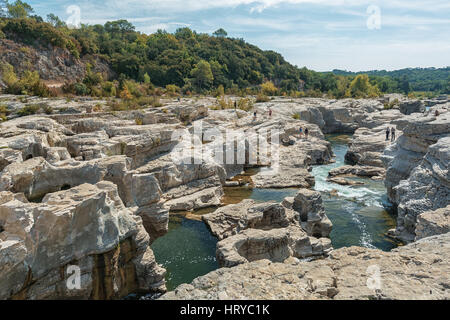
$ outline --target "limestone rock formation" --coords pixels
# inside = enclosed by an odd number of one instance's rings
[[[295,198],[286,198],[282,204],[270,203],[256,203],[252,200],[245,200],[238,204],[226,206],[202,217],[209,227],[212,233],[219,238],[216,254],[220,265],[230,267],[243,263],[263,259],[268,259],[275,262],[281,262],[291,257],[301,258],[318,257],[324,257],[332,250],[331,242],[328,238],[332,225],[330,221],[325,214],[320,193],[303,188]]]
[[[423,102],[419,100],[414,100],[416,101],[407,101],[400,103],[399,108],[400,112],[406,115],[409,115],[413,113],[422,113],[426,110],[425,106]]]
[[[360,128],[356,130],[349,144],[349,148],[345,156],[346,163],[353,165],[384,167],[383,163],[381,159],[383,153],[386,147],[391,144],[391,138],[389,135],[389,140],[386,140],[386,128],[391,128],[396,126],[388,124],[383,125],[372,129],[366,128]],[[400,130],[396,130],[396,137],[399,137],[401,134]]]
[[[405,242],[414,241],[418,214],[446,207],[450,202],[450,178],[448,169],[450,158],[450,112],[441,112],[437,118],[434,114],[426,116],[415,114],[406,117],[398,121],[398,125],[402,128],[403,134],[394,146],[386,150],[383,158],[387,167],[386,184],[390,200],[398,206],[397,228],[389,234]]]
[[[347,165],[332,169],[329,173],[329,177],[334,178],[334,177],[351,176],[374,178],[376,179],[385,177],[386,171],[384,168],[368,166],[361,166],[357,165],[355,166],[351,166]]]
[[[441,112],[437,118],[433,113],[426,116],[417,114],[413,114],[394,121],[398,128],[403,131],[403,135],[397,139],[396,143],[387,147],[382,158],[384,164],[387,169],[387,173],[386,186],[388,190],[388,195],[391,201],[395,202],[395,190],[392,189],[398,185],[400,181],[408,178],[414,168],[418,166],[428,151],[428,147],[438,142],[438,140],[450,134],[450,114],[448,111],[449,104],[443,106],[446,112]]]
[[[140,290],[151,291],[160,291],[165,289],[164,278],[165,271],[156,262],[149,246],[149,238],[142,225],[142,221],[132,210],[125,207],[118,194],[116,186],[110,182],[100,182],[95,185],[83,184],[69,190],[49,194],[39,203],[29,203],[26,198],[3,192],[0,207],[0,279],[0,299],[66,299],[70,298],[85,299],[114,299]],[[80,269],[81,289],[74,289],[67,285],[72,272],[72,265]]]
[[[450,205],[446,206],[448,207],[438,209],[434,211],[429,211],[422,213],[417,216],[417,222],[415,232],[416,236],[415,241],[428,237],[441,234],[450,233]]]
[[[326,215],[320,192],[307,189],[300,189],[294,199],[292,200],[292,209],[299,213],[299,220],[301,225],[308,235],[319,238],[324,237],[329,237],[333,225]],[[285,203],[289,203],[291,200],[289,198],[285,199]]]
[[[345,186],[351,186],[364,185],[364,182],[360,181],[356,181],[339,177],[330,177],[326,179],[328,181],[332,183],[333,183]]]
[[[293,258],[289,259],[283,263],[274,263],[268,260],[260,260],[228,268],[219,269],[196,279],[190,284],[181,285],[173,291],[162,296],[160,300],[237,300],[241,299],[258,300],[330,300],[354,299],[363,300],[408,299],[419,300],[438,299],[442,300],[450,298],[450,233],[442,235],[430,237],[389,252],[357,247],[344,248],[333,251],[328,259],[324,259],[306,262]]]
[[[327,238],[319,238],[309,237],[303,229],[299,226],[292,225],[286,228],[280,228],[268,230],[252,229],[245,230],[234,236],[229,237],[219,242],[217,246],[217,258],[220,266],[225,267],[232,267],[236,265],[253,261],[267,259],[273,262],[282,262],[291,257],[299,258],[322,257],[332,251],[331,240]]]
[[[296,214],[292,209],[288,209],[279,204],[273,203],[264,203],[258,204],[251,200],[244,200],[238,204],[230,205],[217,209],[215,212],[201,216],[203,220],[207,224],[213,234],[220,240],[237,234],[242,231],[250,228],[268,230],[274,228],[283,228],[295,223]]]

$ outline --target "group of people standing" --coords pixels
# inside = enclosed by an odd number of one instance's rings
[[[309,135],[309,129],[307,128],[304,129],[304,131],[302,127],[299,128],[299,134],[301,139],[302,138],[304,133],[305,138],[308,139]]]
[[[389,128],[388,126],[386,129],[386,141],[389,141],[389,137],[390,138],[392,142],[396,140],[396,132],[395,127]]]
[[[269,117],[272,117],[272,109],[270,108],[269,107],[268,112]],[[254,114],[254,120],[256,120],[257,116],[257,112],[255,109],[253,116]]]

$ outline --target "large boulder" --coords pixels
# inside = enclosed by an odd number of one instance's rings
[[[296,213],[292,209],[288,209],[279,204],[273,203],[257,203],[252,200],[245,200],[237,204],[228,205],[218,209],[214,212],[202,216],[203,221],[207,224],[213,234],[220,240],[227,238],[249,228],[266,230],[274,228],[281,228],[286,227],[295,222]]]
[[[353,166],[348,165],[335,168],[329,171],[329,177],[355,176],[360,177],[373,178],[377,179],[385,177],[386,171],[384,168],[369,166],[363,166],[357,165]]]
[[[324,237],[328,237],[332,229],[332,224],[326,215],[322,200],[321,193],[319,192],[307,189],[301,189],[294,198],[287,198],[284,202],[287,206],[299,213],[299,220],[301,225],[308,235],[319,238]]]
[[[400,112],[406,115],[409,115],[413,113],[422,113],[426,111],[426,108],[422,100],[416,100],[414,101],[407,101],[400,103],[399,108]]]
[[[291,227],[267,230],[249,229],[243,231],[236,235],[227,238],[218,242],[216,254],[220,267],[232,267],[236,265],[253,261],[267,259],[274,262],[282,262],[291,257],[300,258],[300,259],[312,257],[325,257],[332,249],[331,244],[331,240],[327,238],[319,238],[309,237],[303,229],[299,226],[292,225]]]
[[[383,125],[372,129],[366,128],[360,128],[356,130],[349,144],[349,148],[345,156],[346,163],[353,165],[383,167],[383,163],[381,157],[386,147],[391,144],[391,140],[386,140],[386,133],[385,135],[386,128],[391,128],[396,126],[387,124],[389,125]],[[398,138],[402,133],[397,130],[395,131]]]
[[[450,205],[446,206],[448,207],[438,209],[434,211],[428,211],[421,214],[417,216],[417,221],[415,233],[416,237],[415,240],[417,241],[424,238],[436,235],[443,234],[450,232]]]

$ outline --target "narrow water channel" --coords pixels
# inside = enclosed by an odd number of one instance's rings
[[[385,187],[383,181],[376,181],[366,178],[349,178],[347,179],[363,182],[365,185],[357,186],[343,186],[326,181],[328,173],[331,169],[345,165],[344,160],[348,147],[348,142],[349,136],[345,135],[328,135],[327,140],[331,142],[336,162],[328,165],[314,166],[312,173],[316,179],[315,190],[321,192],[327,216],[329,217],[333,224],[333,229],[330,235],[334,249],[343,247],[354,246],[361,246],[371,248],[377,248],[385,251],[389,251],[397,246],[395,242],[386,236],[387,231],[396,226],[396,220],[392,213],[392,206],[388,200]]]
[[[326,212],[333,224],[331,238],[334,248],[338,248],[356,245],[388,251],[395,247],[395,243],[385,236],[388,230],[395,227],[395,219],[389,211],[390,205],[387,199],[386,190],[382,181],[374,181],[370,179],[351,178],[364,182],[363,186],[342,186],[327,182],[326,179],[330,170],[343,165],[349,136],[335,135],[330,135],[326,137],[332,144],[336,162],[328,165],[315,166],[312,172],[316,179],[315,189],[321,192]],[[166,268],[167,272],[166,278],[168,291],[172,290],[182,283],[189,283],[194,279],[218,268],[218,264],[215,257],[217,239],[212,235],[199,217],[203,214],[214,211],[214,208],[195,212],[187,217],[180,214],[172,214],[170,218],[169,231],[166,235],[156,240],[152,245],[156,260]],[[248,186],[225,188],[224,204],[238,203],[245,199],[253,199],[259,202],[273,201],[280,202],[286,197],[293,196],[297,193],[297,189],[253,189]],[[242,178],[247,178],[256,172],[249,170]]]

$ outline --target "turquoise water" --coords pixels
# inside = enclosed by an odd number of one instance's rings
[[[383,181],[375,181],[370,179],[356,178],[349,178],[365,183],[361,186],[343,186],[325,181],[331,169],[345,165],[344,158],[348,148],[345,142],[345,136],[330,135],[326,137],[332,144],[336,162],[328,165],[315,166],[312,172],[316,180],[315,190],[321,192],[327,216],[333,222],[333,230],[330,236],[334,248],[338,248],[352,246],[361,246],[371,248],[376,248],[387,251],[394,248],[398,245],[386,236],[386,232],[390,229],[395,227],[395,220],[391,210],[391,205],[387,198],[385,186]]]
[[[326,138],[331,142],[336,156],[336,163],[314,167],[312,172],[316,179],[315,189],[322,193],[325,209],[328,216],[333,223],[333,230],[330,237],[335,248],[345,247],[354,245],[380,249],[388,251],[397,245],[384,235],[390,229],[395,227],[395,219],[389,212],[389,203],[386,196],[386,190],[382,181],[373,181],[369,179],[351,178],[364,182],[364,186],[342,186],[326,182],[329,170],[343,165],[349,136],[330,135]],[[171,214],[168,233],[155,241],[152,245],[156,260],[166,268],[167,272],[166,278],[168,291],[172,290],[182,283],[189,283],[197,277],[219,268],[215,255],[217,240],[209,231],[205,224],[200,220],[200,215],[214,211],[214,209],[207,209],[191,214],[188,218],[180,214]],[[258,202],[274,201],[280,202],[286,197],[295,196],[297,189],[253,189],[248,185],[241,187],[225,188],[225,196],[222,201],[226,204],[238,203],[245,199],[253,199]],[[245,179],[254,174],[255,170],[250,170],[241,178]]]
[[[217,240],[210,232],[205,224],[201,221],[187,218],[183,215],[171,214],[168,233],[162,237],[157,239],[151,246],[154,252],[155,256],[157,262],[164,266],[167,271],[166,280],[167,289],[170,291],[174,289],[179,285],[183,283],[189,283],[197,277],[208,273],[215,270],[219,267],[215,256]],[[239,188],[227,188],[226,193],[230,198],[228,203],[237,203],[247,198],[251,198],[258,202],[272,201],[280,202],[286,197],[296,195],[297,189],[273,190],[252,189],[243,187]],[[208,210],[208,209],[193,213],[199,215],[214,211],[214,209]],[[235,198],[233,192],[236,190],[239,195]]]

